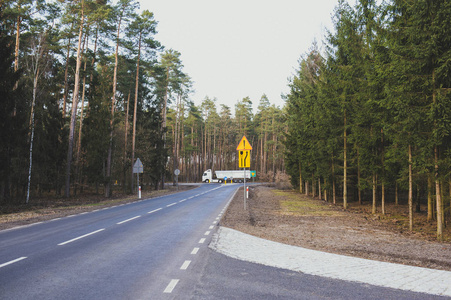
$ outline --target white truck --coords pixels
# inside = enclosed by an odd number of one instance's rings
[[[251,178],[250,170],[246,170],[246,172],[243,171],[245,170],[217,170],[213,172],[210,168],[203,173],[202,180],[202,182],[208,183],[213,182],[221,183],[224,182],[224,179],[227,178],[227,181],[237,182],[241,182],[240,183],[244,181],[244,177],[245,175],[247,180]]]

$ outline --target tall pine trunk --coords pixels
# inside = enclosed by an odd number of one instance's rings
[[[116,99],[117,81],[118,56],[120,29],[124,8],[123,8],[120,15],[119,20],[117,34],[116,43],[115,58],[115,62],[113,76],[113,90],[111,108],[110,131],[110,135],[108,152],[107,161],[105,184],[105,197],[111,197],[112,193],[111,179],[112,157],[113,138],[114,128],[114,119]]]
[[[77,58],[75,78],[74,87],[72,108],[71,113],[71,117],[69,133],[69,143],[67,155],[66,176],[65,192],[65,196],[67,199],[70,195],[70,186],[71,166],[73,150],[74,139],[76,116],[77,108],[78,104],[79,88],[80,75],[81,57],[81,47],[83,35],[84,17],[84,0],[82,0],[81,13],[81,18],[79,32],[79,36],[77,52]]]
[[[141,46],[142,32],[140,32],[138,44],[138,52],[137,65],[135,81],[135,95],[134,102],[133,123],[132,144],[132,153],[131,158],[132,158],[131,162],[132,166],[135,162],[135,158],[136,136],[136,132],[137,112],[138,98],[139,82],[139,78],[140,58]],[[134,176],[133,169],[132,167],[131,178],[131,193],[135,192],[134,191]]]
[[[437,220],[437,238],[439,241],[443,240],[443,232],[444,222],[443,205],[440,190],[439,176],[438,169],[439,169],[438,162],[438,158],[439,154],[437,145],[434,148],[434,157],[435,179],[435,186],[436,198]]]
[[[409,143],[408,148],[408,153],[409,173],[409,181],[408,200],[409,220],[409,230],[412,231],[413,229],[413,188],[412,169],[412,157],[411,146]]]
[[[343,208],[347,210],[347,129],[347,125],[346,110],[344,110],[344,147],[343,156],[344,160],[343,165]]]

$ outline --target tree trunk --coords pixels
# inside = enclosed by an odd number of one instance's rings
[[[358,184],[357,182],[358,188],[358,199],[359,205],[362,205],[361,190],[361,179],[360,164],[359,147],[357,147],[357,176]]]
[[[30,126],[31,130],[30,142],[29,157],[29,162],[28,183],[26,203],[27,204],[29,203],[30,195],[31,182],[32,166],[32,155],[34,138],[35,124],[35,113],[34,111],[35,107],[37,90],[37,86],[39,74],[39,65],[36,70],[33,82],[33,96],[31,112],[31,122]],[[36,63],[37,64],[39,63],[39,59]]]
[[[381,197],[381,212],[384,216],[385,214],[385,192],[384,173],[384,137],[383,130],[381,127],[381,156],[382,170],[381,189],[382,196]]]
[[[68,94],[69,86],[68,79],[69,67],[69,63],[71,44],[71,38],[69,34],[68,40],[65,69],[64,85],[63,104],[62,114],[63,120],[65,119],[66,115],[66,107]],[[72,23],[72,27],[73,26],[74,23]],[[71,30],[72,32],[72,28],[71,27]]]
[[[343,155],[344,159],[343,168],[343,208],[347,210],[347,132],[346,125],[347,127],[346,109],[344,112],[344,150]]]
[[[443,210],[443,205],[440,190],[439,178],[438,168],[439,170],[438,161],[438,155],[439,157],[437,145],[434,148],[434,157],[435,179],[435,186],[436,198],[437,220],[437,239],[442,242],[443,238],[444,217]]]
[[[313,172],[312,175],[312,197],[314,198],[316,195],[316,183]]]
[[[300,191],[301,195],[303,192],[303,184],[302,177],[301,166],[301,162],[299,162],[299,177]]]
[[[132,149],[131,162],[132,166],[134,165],[135,161],[136,133],[137,111],[138,100],[139,82],[139,78],[140,58],[141,46],[142,32],[140,32],[138,44],[138,52],[137,65],[135,81],[135,93],[134,102],[133,123],[132,144]],[[133,195],[134,191],[134,176],[133,169],[132,167],[131,178],[131,192]]]
[[[322,196],[321,185],[321,180],[319,176],[318,178],[318,199],[321,200],[322,200]]]
[[[428,208],[427,221],[432,221],[433,219],[433,207],[432,188],[432,178],[429,174],[428,176],[427,190]]]
[[[396,180],[395,185],[395,205],[397,206],[399,205],[398,190],[398,184]]]
[[[408,153],[409,173],[409,183],[408,200],[409,220],[409,230],[412,231],[413,229],[413,191],[412,166],[412,159],[411,146],[409,143],[408,149]]]
[[[79,129],[78,136],[77,148],[76,161],[76,173],[75,171],[77,184],[75,186],[74,190],[74,194],[78,193],[77,192],[77,189],[81,182],[80,165],[81,142],[82,134],[83,123],[84,113],[84,103],[86,87],[86,75],[83,76],[83,81],[82,86],[83,84],[82,92],[81,109]],[[88,41],[88,32],[85,37],[85,40],[83,44],[82,52],[84,52],[85,46],[85,41]],[[84,63],[84,72],[86,72],[87,62],[85,58]],[[88,48],[88,44],[86,44],[86,49]]]
[[[375,214],[377,212],[376,201],[376,174],[373,170],[372,183],[372,214]]]
[[[111,197],[112,193],[111,179],[112,157],[113,138],[114,128],[114,124],[115,104],[116,100],[117,80],[118,56],[119,43],[120,29],[123,12],[125,8],[123,8],[120,15],[119,20],[117,34],[116,44],[115,59],[115,63],[113,75],[113,91],[111,108],[110,131],[110,136],[108,152],[106,173],[105,184],[105,197]]]
[[[125,127],[124,132],[124,146],[123,167],[123,191],[125,194],[127,190],[126,185],[126,178],[128,177],[127,166],[127,148],[128,140],[129,120],[129,115],[131,92],[131,87],[130,87],[127,98],[127,104],[125,118],[124,122]],[[131,173],[131,178],[133,178],[133,170]],[[131,193],[133,193],[132,190]],[[133,160],[132,163],[133,165]]]
[[[70,126],[69,135],[69,143],[67,156],[66,175],[65,196],[67,199],[70,195],[70,184],[71,166],[73,149],[75,126],[76,116],[78,101],[80,75],[81,57],[81,45],[83,36],[84,16],[84,0],[82,0],[81,15],[77,53],[77,60],[75,77],[73,97]]]

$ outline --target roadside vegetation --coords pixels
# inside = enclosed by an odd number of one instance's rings
[[[444,240],[444,231],[451,221],[451,28],[451,6],[449,1],[393,1],[382,1],[380,7],[377,1],[358,1],[354,7],[340,0],[334,13],[334,29],[324,37],[327,43],[325,54],[321,53],[316,44],[300,59],[298,71],[291,81],[286,107],[288,128],[286,165],[294,186],[302,193],[313,195],[334,203],[340,203],[345,210],[355,206],[356,202],[361,209],[369,209],[373,215],[387,216],[398,212],[398,204],[408,204],[408,231],[419,230],[427,224],[435,223],[437,240]],[[420,221],[426,210],[426,221]]]

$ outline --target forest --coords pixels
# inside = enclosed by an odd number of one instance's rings
[[[199,182],[205,169],[238,169],[236,147],[244,134],[252,144],[252,165],[261,180],[273,180],[278,172],[284,169],[284,153],[283,134],[286,130],[282,109],[270,104],[270,100],[264,95],[258,100],[258,110],[254,115],[251,98],[243,96],[243,100],[227,99],[227,103],[236,103],[234,107],[217,104],[217,99],[206,96],[200,105],[196,106],[190,98],[193,82],[183,69],[182,54],[175,49],[166,49],[155,37],[158,27],[158,22],[151,11],[140,11],[138,1],[122,0],[112,3],[102,0],[55,1],[1,0],[0,63],[0,99],[2,106],[0,121],[0,204],[31,203],[35,197],[71,197],[89,192],[111,197],[114,192],[131,193],[137,190],[136,175],[132,173],[133,164],[138,157],[144,165],[144,173],[139,177],[144,189],[160,189],[173,182],[174,169],[180,169],[179,182]]]
[[[358,0],[353,6],[340,0],[333,14],[334,25],[323,38],[324,50],[315,42],[300,59],[296,71],[288,81],[289,91],[283,108],[276,107],[263,93],[260,99],[226,99],[233,107],[222,104],[218,106],[216,98],[207,95],[199,106],[191,100],[193,81],[183,68],[182,54],[174,49],[167,49],[155,39],[159,22],[149,10],[141,11],[136,0],[121,0],[111,3],[105,0],[50,1],[40,0],[1,0],[0,57],[0,205],[32,202],[37,196],[71,197],[89,192],[111,197],[114,192],[133,193],[137,188],[132,166],[138,157],[144,164],[144,172],[140,177],[144,189],[160,189],[174,181],[174,169],[180,169],[179,182],[199,182],[205,169],[238,169],[236,145],[244,134],[253,146],[251,166],[261,181],[274,181],[288,173],[292,185],[299,191],[347,208],[351,204],[372,203],[372,214],[387,214],[386,203],[408,203],[410,231],[414,225],[414,213],[426,208],[428,221],[437,223],[437,238],[441,241],[444,227],[451,221],[451,2],[444,0],[394,0],[386,1]],[[259,104],[253,113],[253,101]]]
[[[314,42],[310,50],[301,57],[296,75],[291,80],[286,105],[288,132],[286,136],[286,166],[293,184],[302,192],[315,195],[334,203],[339,202],[345,210],[351,202],[361,204],[366,201],[372,204],[372,213],[386,214],[386,203],[408,203],[409,229],[414,226],[414,211],[419,212],[422,205],[426,206],[428,221],[437,223],[437,239],[442,240],[444,227],[450,222],[451,181],[451,1],[416,1],[396,0],[381,2],[359,0],[354,7],[340,0],[333,14],[334,28],[324,36],[326,44],[324,54]]]

